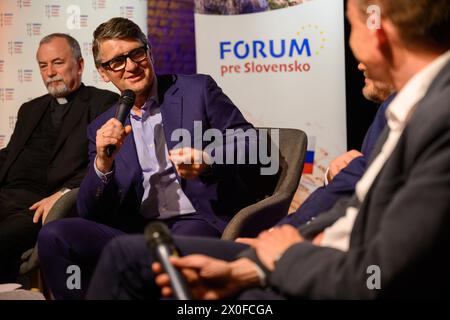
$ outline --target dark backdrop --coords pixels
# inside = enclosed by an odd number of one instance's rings
[[[352,53],[349,46],[350,26],[346,18],[345,20],[345,42],[346,46],[345,51],[346,59],[345,63],[346,75],[346,79],[347,119],[347,141],[348,149],[355,149],[360,150],[364,136],[374,117],[377,110],[378,105],[365,99],[362,94],[362,89],[364,85],[364,76],[357,68],[358,63]]]

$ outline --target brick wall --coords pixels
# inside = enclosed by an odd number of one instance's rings
[[[179,73],[188,74],[195,73],[196,69],[195,52],[194,11],[194,0],[148,0],[148,30],[150,42],[152,44],[156,71],[158,74],[171,73]]]

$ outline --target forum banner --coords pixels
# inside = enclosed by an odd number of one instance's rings
[[[225,92],[255,126],[291,128],[297,128],[306,132],[309,140],[307,156],[298,201],[322,184],[324,173],[330,161],[346,150],[345,48],[344,41],[344,10],[343,1],[327,0],[294,1],[274,0],[242,0],[230,1],[196,0],[195,27],[197,67],[198,72],[212,75]]]
[[[84,83],[113,91],[117,91],[112,84],[105,84],[95,68],[92,55],[92,33],[99,24],[115,16],[119,16],[131,19],[141,27],[145,34],[147,30],[147,0],[79,0],[75,1],[63,0],[7,0],[0,2],[0,148],[5,147],[14,129],[18,110],[21,104],[48,92],[42,81],[36,59],[36,53],[40,39],[49,34],[55,32],[68,33],[79,41],[85,63],[83,78]]]

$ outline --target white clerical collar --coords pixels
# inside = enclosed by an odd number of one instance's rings
[[[59,102],[57,103],[61,105],[63,104],[67,104],[68,102],[67,98],[63,97],[59,98],[56,98],[56,101]]]

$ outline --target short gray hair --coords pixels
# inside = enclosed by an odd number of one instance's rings
[[[55,38],[62,38],[66,40],[68,44],[72,51],[73,59],[78,60],[82,58],[82,55],[79,43],[76,39],[69,35],[64,33],[53,33],[48,35],[41,39],[39,43],[39,47],[43,44],[45,44],[50,42]]]

